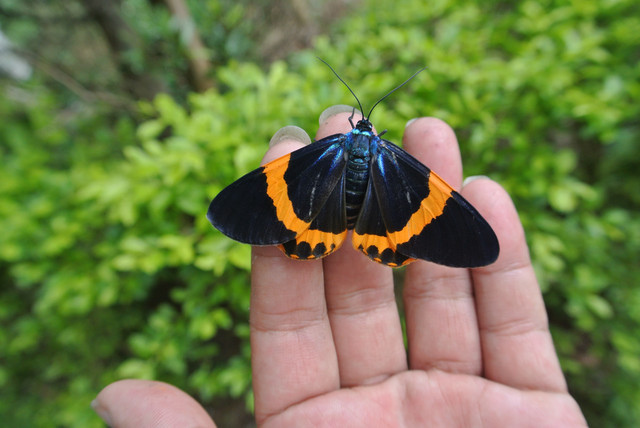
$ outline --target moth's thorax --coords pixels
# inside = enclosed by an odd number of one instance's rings
[[[351,143],[348,149],[349,159],[350,162],[363,162],[367,163],[370,155],[370,147],[371,139],[375,137],[372,133],[356,133],[354,129],[354,131],[351,135]]]
[[[354,129],[348,134],[349,138],[349,143],[347,146],[348,155],[350,160],[354,158],[361,159],[365,162],[368,163],[372,151],[375,151],[375,146],[379,140],[379,137],[374,133],[372,124],[367,119],[363,119],[358,121]]]

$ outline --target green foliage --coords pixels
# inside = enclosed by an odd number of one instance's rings
[[[394,141],[400,141],[405,121],[426,114],[446,119],[458,133],[467,174],[485,173],[501,182],[511,192],[526,229],[535,266],[544,291],[556,344],[572,390],[593,426],[631,426],[640,417],[636,403],[640,401],[639,326],[640,290],[634,286],[639,273],[640,222],[637,218],[640,150],[638,130],[640,71],[637,67],[640,26],[633,1],[526,1],[515,4],[438,1],[429,3],[411,0],[363,4],[330,38],[317,39],[315,52],[301,52],[265,71],[252,64],[231,61],[215,73],[222,90],[190,95],[185,106],[164,94],[138,108],[147,119],[134,130],[131,122],[98,112],[64,120],[69,107],[35,84],[22,88],[0,81],[0,136],[3,167],[0,171],[0,296],[0,414],[12,415],[7,426],[102,426],[87,405],[103,385],[122,377],[152,378],[172,382],[215,408],[217,397],[246,397],[250,388],[248,308],[249,304],[249,249],[212,230],[204,215],[210,198],[225,185],[257,165],[271,135],[284,124],[295,124],[314,133],[317,115],[330,104],[353,102],[346,90],[314,55],[329,61],[352,86],[366,107],[425,64],[429,69],[378,107],[371,119]]]

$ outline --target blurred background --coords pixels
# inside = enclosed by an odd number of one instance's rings
[[[214,415],[219,426],[253,426],[248,316],[249,300],[249,247],[227,239],[209,225],[204,215],[211,198],[228,183],[257,166],[271,135],[283,125],[298,125],[314,136],[320,111],[332,104],[353,103],[350,93],[315,56],[326,59],[352,87],[366,107],[425,64],[429,69],[377,107],[372,119],[391,141],[400,142],[405,121],[418,116],[438,116],[457,130],[467,175],[485,174],[500,182],[511,193],[523,222],[549,314],[553,336],[573,395],[594,427],[632,427],[640,420],[640,263],[640,15],[636,0],[505,1],[435,0],[275,0],[0,0],[0,415],[6,427],[103,427],[88,405],[100,389],[114,380],[129,377],[165,380],[189,392]]]

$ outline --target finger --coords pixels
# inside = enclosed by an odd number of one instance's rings
[[[350,234],[342,248],[324,260],[325,276],[325,290],[329,315],[339,363],[341,386],[352,386],[378,382],[391,375],[406,369],[406,358],[400,321],[394,293],[392,272],[390,268],[372,261],[352,247]],[[318,132],[318,139],[336,133],[344,133],[351,130],[349,119],[353,111],[349,108],[347,112],[336,114],[322,124]],[[357,115],[352,120],[360,119]]]
[[[494,228],[500,243],[500,256],[495,263],[472,271],[483,353],[484,377],[516,388],[566,392],[566,383],[559,364],[548,326],[547,316],[539,286],[531,264],[523,230],[516,211],[508,195],[498,184],[487,179],[477,179],[464,187],[463,193]]]
[[[250,316],[253,381],[256,420],[258,424],[271,415],[279,413],[293,404],[338,388],[339,384],[338,367],[324,297],[324,284],[321,261],[298,261],[287,258],[277,247],[252,247],[252,290]],[[277,158],[294,149],[301,147],[302,143],[283,137],[279,143],[274,145],[265,156],[265,161]]]
[[[95,412],[112,428],[181,427],[192,426],[203,427],[215,427],[214,423],[202,406],[191,397],[174,386],[162,382],[143,380],[123,380],[111,384],[103,389],[92,403]]]
[[[406,312],[407,332],[409,347],[409,364],[411,368],[426,370],[435,368],[449,372],[472,374],[479,374],[482,366],[479,337],[472,288],[468,269],[451,268],[427,262],[417,261],[407,267],[403,296]],[[462,180],[462,166],[457,140],[453,131],[446,123],[434,118],[420,118],[410,123],[405,132],[404,147],[422,162],[432,169],[455,188],[459,188]]]

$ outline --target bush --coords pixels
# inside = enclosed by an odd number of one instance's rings
[[[108,121],[98,111],[65,124],[54,96],[36,87],[17,89],[6,82],[1,89],[23,102],[0,97],[3,168],[0,172],[0,271],[3,282],[0,304],[0,414],[11,414],[8,426],[102,426],[87,406],[102,386],[121,377],[160,378],[187,390],[212,410],[219,407],[221,396],[251,401],[247,313],[249,306],[249,247],[231,241],[210,227],[204,215],[210,198],[224,186],[257,165],[271,135],[284,124],[295,124],[314,133],[318,113],[331,104],[354,102],[346,90],[314,55],[329,61],[367,106],[425,64],[429,70],[377,107],[372,120],[398,143],[406,120],[430,114],[448,121],[458,133],[467,175],[486,173],[506,186],[520,211],[551,319],[552,330],[571,389],[593,426],[631,426],[640,416],[636,404],[640,399],[637,331],[640,324],[640,291],[633,286],[639,273],[640,222],[634,212],[638,207],[639,112],[640,72],[637,66],[640,20],[633,12],[634,2],[522,2],[518,4],[438,1],[427,6],[418,0],[364,4],[337,28],[332,38],[318,38],[314,52],[300,52],[264,71],[251,63],[231,62],[215,71],[222,90],[190,95],[185,107],[164,94],[139,107],[147,119],[134,130],[129,120]]]

